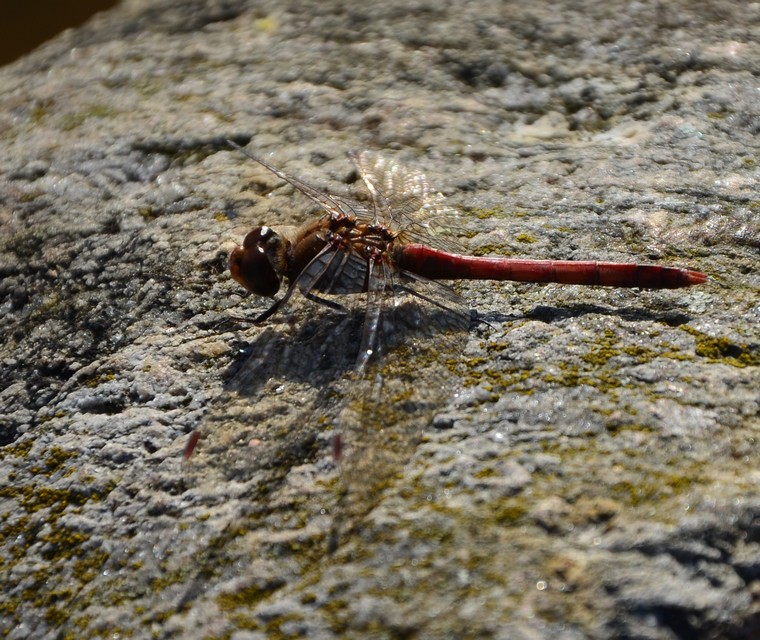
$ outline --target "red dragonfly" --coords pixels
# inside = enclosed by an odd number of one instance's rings
[[[376,299],[390,292],[410,293],[444,310],[458,306],[450,301],[454,293],[443,295],[449,300],[431,300],[426,293],[416,291],[421,283],[432,280],[469,279],[665,289],[686,287],[706,282],[706,274],[694,270],[646,264],[588,261],[538,260],[462,255],[445,235],[448,221],[456,213],[445,205],[442,195],[432,191],[423,173],[405,168],[374,152],[362,151],[349,153],[371,196],[371,206],[343,197],[324,193],[251,154],[230,140],[231,145],[303,193],[322,208],[324,215],[300,227],[287,227],[275,230],[267,226],[257,227],[246,235],[242,247],[234,248],[229,259],[231,276],[255,295],[275,297],[284,279],[290,283],[286,293],[255,320],[260,322],[268,318],[289,301],[296,289],[329,305],[340,306],[318,297],[317,293],[334,294],[367,293],[368,297],[365,326],[358,361],[360,369],[376,351],[376,329],[381,308]]]

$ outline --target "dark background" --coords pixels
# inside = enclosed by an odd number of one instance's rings
[[[0,65],[5,65],[32,50],[64,29],[80,25],[97,12],[106,10],[118,4],[118,0],[78,0],[74,2],[60,2],[60,0],[5,0],[0,5]]]

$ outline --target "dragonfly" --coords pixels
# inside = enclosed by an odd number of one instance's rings
[[[450,387],[444,381],[447,365],[439,366],[439,382],[419,384],[411,363],[431,361],[456,348],[456,336],[469,328],[473,320],[468,304],[443,281],[468,279],[669,289],[702,284],[708,277],[697,270],[646,264],[591,261],[541,260],[465,255],[451,235],[460,214],[431,186],[423,173],[372,150],[348,153],[370,196],[365,201],[322,191],[287,173],[230,140],[228,144],[306,196],[321,209],[321,215],[300,226],[257,226],[228,255],[231,277],[253,295],[274,299],[271,305],[253,320],[253,325],[272,324],[304,302],[313,309],[306,312],[305,329],[295,335],[263,334],[256,353],[250,354],[230,386],[237,395],[252,395],[251,387],[261,388],[270,378],[289,378],[306,383],[327,399],[338,427],[332,441],[334,459],[341,464],[346,484],[352,487],[356,503],[367,505],[394,468],[390,458],[401,459],[412,450],[421,422],[438,409]],[[268,431],[261,424],[292,408],[283,403],[278,408],[259,411],[245,419],[257,429],[249,438],[256,443],[290,438],[291,445],[281,444],[280,459],[311,448],[311,435],[294,436],[304,420],[283,420],[278,432]],[[341,357],[345,383],[332,386],[330,368]],[[230,415],[252,410],[243,403],[215,422],[223,430]],[[198,430],[192,436],[184,454],[188,458],[198,442]],[[276,386],[273,393],[261,392],[258,402],[269,401],[281,387]],[[287,332],[295,325],[288,318],[279,325]],[[235,463],[226,463],[225,473],[232,476]],[[355,461],[344,465],[346,454]],[[335,332],[324,326],[333,321]]]
[[[696,270],[667,266],[621,262],[549,260],[463,255],[446,235],[456,212],[446,205],[442,194],[432,191],[424,174],[404,167],[373,151],[348,152],[371,197],[370,207],[353,199],[323,192],[252,154],[232,141],[228,143],[309,198],[323,210],[323,215],[299,227],[256,227],[245,236],[242,246],[236,247],[229,256],[229,268],[233,279],[256,296],[275,297],[286,280],[288,285],[287,291],[253,322],[262,323],[287,304],[296,290],[323,304],[336,304],[318,297],[317,293],[344,294],[367,293],[366,324],[359,353],[358,367],[362,368],[376,351],[376,330],[381,306],[377,298],[400,291],[413,295],[443,311],[451,311],[446,301],[432,299],[414,288],[422,282],[444,280],[488,280],[654,289],[674,289],[705,283],[707,275]]]

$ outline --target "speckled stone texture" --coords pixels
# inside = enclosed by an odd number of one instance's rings
[[[760,79],[760,3],[410,0],[375,3],[289,0],[182,2],[134,0],[66,33],[0,72],[0,635],[9,638],[570,638],[760,638],[760,275]],[[344,152],[354,148],[375,149],[423,171],[461,212],[457,236],[470,252],[540,258],[636,261],[696,268],[711,276],[705,285],[672,292],[551,285],[464,283],[458,289],[483,321],[464,333],[418,336],[392,346],[375,376],[356,380],[330,327],[341,320],[321,305],[300,305],[263,328],[249,321],[269,303],[245,296],[226,271],[226,255],[253,225],[302,223],[315,212],[301,195],[224,144],[227,136],[319,188],[355,197],[363,191]],[[345,420],[345,464],[336,465],[331,437]],[[203,435],[187,463],[182,451],[195,428]],[[385,395],[362,406],[357,389],[373,394],[382,378]]]

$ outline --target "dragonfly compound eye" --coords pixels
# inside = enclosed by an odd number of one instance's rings
[[[279,289],[282,278],[282,270],[280,266],[281,257],[283,250],[283,239],[269,227],[259,227],[247,234],[242,247],[236,247],[231,253],[229,259],[230,271],[233,278],[251,292],[257,295],[270,297],[275,295]]]

